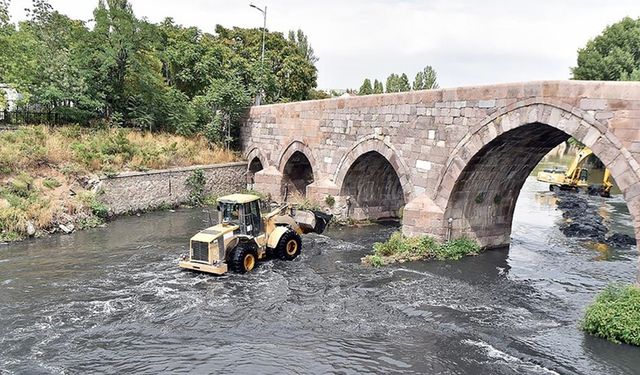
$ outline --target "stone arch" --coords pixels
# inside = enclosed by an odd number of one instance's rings
[[[283,188],[282,195],[286,200],[290,193],[296,193],[306,197],[306,187],[317,180],[317,165],[311,151],[307,145],[300,141],[293,141],[284,149],[279,158],[278,163],[278,169],[283,177]]]
[[[408,202],[412,199],[414,194],[413,187],[410,177],[409,169],[398,155],[394,147],[388,142],[378,136],[372,135],[357,142],[345,153],[339,162],[333,177],[333,180],[337,187],[341,189],[348,171],[358,158],[367,153],[372,152],[376,152],[385,158],[393,168],[399,179],[404,196],[404,201]]]
[[[261,149],[257,147],[252,147],[248,153],[246,153],[246,160],[247,160],[249,164],[257,158],[260,162],[261,166],[262,164],[263,169],[268,167],[270,165],[267,157]],[[250,167],[249,165],[248,168]]]
[[[278,170],[282,173],[287,162],[295,152],[299,152],[303,154],[307,159],[312,167],[314,176],[314,180],[317,180],[316,169],[317,164],[314,157],[311,149],[302,141],[294,140],[287,145],[283,150],[279,156],[278,161]]]
[[[440,179],[434,200],[444,211],[442,224],[446,227],[448,218],[452,219],[452,235],[466,235],[477,238],[484,246],[499,246],[509,244],[513,212],[522,184],[533,168],[548,151],[571,136],[592,149],[595,154],[611,172],[623,194],[633,219],[637,239],[640,227],[640,185],[638,177],[638,164],[613,133],[591,115],[572,106],[533,99],[529,99],[509,106],[493,114],[470,129],[469,133],[457,144],[446,164]]]

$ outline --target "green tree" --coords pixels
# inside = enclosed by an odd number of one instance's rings
[[[601,35],[587,42],[586,46],[578,50],[577,66],[572,69],[573,78],[583,80],[638,80],[640,76],[640,18],[634,19],[627,17],[620,21],[605,28]]]
[[[423,70],[418,72],[414,80],[413,86],[413,90],[422,90],[437,89],[439,86],[437,82],[437,75],[434,69],[430,66],[426,66]]]
[[[2,89],[0,89],[0,112],[1,112],[7,109],[7,100],[5,91]]]
[[[369,95],[373,93],[373,89],[372,87],[371,82],[368,78],[366,79],[365,79],[359,90],[358,95]]]
[[[299,52],[306,60],[312,64],[315,64],[319,59],[314,55],[314,50],[308,40],[308,38],[300,28],[296,31],[290,30],[288,37],[289,41],[295,44]]]
[[[384,90],[382,82],[381,82],[376,79],[374,80],[373,89],[373,93],[376,94],[380,94],[384,93]]]
[[[414,80],[412,89],[415,90],[422,90],[424,86],[424,81],[423,77],[424,75],[422,71],[419,71],[416,75]]]
[[[210,142],[216,144],[225,145],[228,149],[236,137],[238,130],[238,120],[246,108],[250,104],[251,98],[246,90],[238,79],[227,80],[219,79],[213,79],[205,95],[194,99],[197,101],[200,108],[201,117],[207,122],[205,129],[205,134]]]
[[[394,72],[387,77],[386,82],[386,92],[388,93],[399,92],[399,86],[398,84],[399,78]]]
[[[398,90],[399,92],[403,92],[410,91],[411,88],[407,75],[404,73],[403,72],[399,79],[398,84]]]

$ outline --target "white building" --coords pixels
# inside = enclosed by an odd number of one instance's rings
[[[0,90],[4,93],[7,103],[6,108],[0,108],[0,111],[6,110],[9,111],[13,111],[17,109],[17,105],[18,101],[22,99],[22,95],[16,90],[9,85],[0,83]]]

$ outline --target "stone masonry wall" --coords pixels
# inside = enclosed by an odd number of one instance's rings
[[[101,179],[100,188],[103,193],[98,195],[99,199],[109,207],[112,214],[118,214],[155,208],[164,205],[177,205],[188,201],[189,189],[185,184],[188,177],[197,169],[202,169],[207,180],[205,190],[207,194],[219,195],[237,192],[246,188],[246,180],[247,162],[242,162],[200,166],[143,172],[125,172],[113,177],[105,177]]]

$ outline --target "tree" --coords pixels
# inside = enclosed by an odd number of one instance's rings
[[[399,92],[403,92],[410,91],[411,88],[407,75],[404,73],[403,72],[399,79],[398,84],[398,90]]]
[[[423,76],[424,76],[422,71],[419,71],[416,75],[414,80],[412,89],[415,90],[422,90],[424,85],[424,81]]]
[[[640,74],[640,28],[640,18],[634,19],[627,17],[620,21],[605,28],[601,35],[587,42],[586,46],[578,50],[577,66],[572,69],[573,78],[584,80],[640,80]]]
[[[384,90],[382,82],[381,82],[376,79],[374,80],[373,89],[373,93],[376,94],[380,94],[384,93]]]
[[[398,82],[399,78],[394,72],[387,77],[386,82],[386,92],[389,93],[398,92]]]
[[[372,87],[371,82],[368,78],[366,79],[365,79],[359,90],[358,95],[369,95],[373,93],[373,89]]]
[[[294,43],[297,47],[300,53],[306,60],[312,64],[315,64],[319,59],[315,56],[314,51],[311,45],[308,41],[308,37],[307,37],[300,28],[296,31],[290,30],[288,37],[290,42]]]
[[[422,70],[417,73],[413,85],[413,90],[423,90],[436,89],[440,86],[437,83],[437,76],[435,70],[431,66],[427,66]]]

